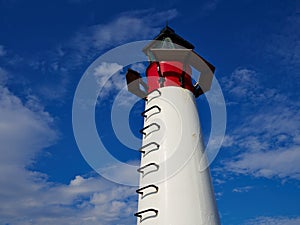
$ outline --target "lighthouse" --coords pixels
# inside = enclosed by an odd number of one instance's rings
[[[139,97],[145,99],[145,109],[141,114],[144,119],[144,125],[141,131],[143,138],[140,150],[141,156],[141,163],[138,171],[140,178],[138,191],[138,209],[135,215],[137,219],[137,225],[216,225],[220,224],[209,168],[203,143],[196,99],[210,89],[215,67],[195,52],[193,45],[178,35],[167,25],[143,50],[149,60],[149,64],[145,72],[146,80],[142,78],[141,74],[129,68],[126,75],[128,90]],[[192,80],[192,74],[196,71],[200,72],[197,80]]]

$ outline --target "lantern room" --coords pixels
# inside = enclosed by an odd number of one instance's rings
[[[176,34],[174,30],[167,25],[161,31],[148,45],[143,48],[143,52],[148,56],[149,64],[146,73],[147,83],[144,82],[138,72],[129,69],[126,75],[128,90],[140,97],[145,98],[151,92],[157,89],[170,86],[177,86],[189,90],[197,97],[209,90],[210,88],[215,68],[208,62],[194,51],[194,47],[192,44]],[[201,73],[200,74],[199,80],[193,83],[192,76],[192,66]]]

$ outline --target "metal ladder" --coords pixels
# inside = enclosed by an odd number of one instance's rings
[[[146,220],[155,218],[159,215],[159,210],[154,208],[149,208],[138,212],[133,215],[140,218],[140,223]],[[153,194],[157,194],[159,191],[159,187],[153,184],[149,184],[136,190],[137,194],[141,195],[141,199]],[[159,166],[156,162],[151,162],[140,167],[137,171],[142,174],[142,178],[143,177],[151,173],[155,173],[159,170]],[[142,146],[139,150],[144,158],[145,157],[150,154],[160,149],[160,145],[155,142],[150,142]],[[160,124],[153,122],[140,130],[140,133],[146,138],[151,134],[156,132],[160,130]],[[158,105],[154,105],[143,112],[141,114],[146,120],[155,115],[160,113],[161,109]],[[151,99],[146,98],[147,104],[154,99],[161,96],[161,92],[156,89],[151,93],[157,92]]]

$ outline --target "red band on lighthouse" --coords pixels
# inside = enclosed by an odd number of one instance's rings
[[[151,62],[146,71],[146,73],[148,84],[148,93],[152,92],[152,91],[162,87],[172,86],[176,86],[184,88],[190,90],[192,93],[194,88],[192,82],[192,80],[190,75],[192,71],[191,67],[189,65],[185,65],[181,62],[175,61],[162,61],[158,62]]]

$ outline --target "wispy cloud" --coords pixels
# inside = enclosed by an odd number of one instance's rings
[[[242,174],[247,174],[252,175],[256,177],[260,177],[271,178],[276,177],[284,179],[291,178],[300,180],[300,168],[299,164],[300,156],[299,146],[287,149],[270,150],[266,152],[258,151],[260,152],[249,152],[240,154],[236,159],[229,162],[225,163],[227,170],[237,173]]]
[[[238,68],[233,71],[231,75],[222,79],[223,89],[226,92],[229,99],[229,105],[233,103],[237,104],[247,104],[256,105],[264,103],[268,100],[272,99],[272,101],[285,101],[286,97],[277,93],[278,92],[274,89],[262,86],[259,80],[259,76],[263,76],[263,75],[254,70],[246,68]]]
[[[229,101],[237,102],[233,107],[234,115],[228,114],[235,117],[240,122],[230,125],[234,128],[226,135],[224,148],[231,150],[230,159],[224,160],[224,168],[228,171],[238,174],[244,174],[259,177],[287,179],[300,179],[300,154],[299,152],[300,146],[298,138],[300,134],[300,121],[299,104],[278,93],[278,91],[267,87],[263,87],[256,77],[258,73],[252,70],[240,68],[232,73],[231,77],[227,78],[225,87]],[[255,113],[252,112],[255,107]]]
[[[299,163],[300,159],[300,144],[298,138],[300,134],[300,116],[298,107],[284,107],[280,106],[272,108],[259,110],[254,116],[248,116],[246,121],[236,129],[228,139],[232,139],[227,146],[237,150],[238,154],[225,163],[225,168],[230,171],[241,174],[253,175],[257,177],[265,177],[269,178],[278,177],[283,179],[288,178],[300,179],[300,167]]]
[[[146,71],[147,66],[143,63],[136,63],[132,65],[131,64],[131,69],[132,69],[142,74],[143,73]]]
[[[286,18],[284,22],[277,28],[278,32],[274,33],[268,40],[265,51],[265,56],[269,59],[275,60],[283,67],[279,68],[284,71],[293,72],[299,73],[300,69],[300,42],[299,37],[300,33],[299,29],[300,23],[299,15],[295,13],[294,14]]]
[[[127,99],[127,101],[120,101],[120,96],[117,101],[118,105],[122,104],[127,106],[134,100],[136,100],[136,97],[131,93],[127,91],[127,84],[125,78],[125,72],[123,66],[116,63],[114,63],[102,62],[100,65],[96,66],[94,70],[93,75],[96,79],[101,91],[100,90],[99,96],[100,98],[104,98],[108,96],[111,96],[112,93],[122,95],[123,99]],[[146,70],[145,65],[142,63],[131,64],[130,68],[139,72],[142,73]]]
[[[0,57],[5,56],[3,60],[4,65],[9,69],[14,70],[19,69],[22,71],[17,82],[23,79],[26,86],[30,85],[30,89],[37,94],[43,99],[53,101],[53,100],[61,102],[69,91],[68,86],[73,78],[74,74],[84,70],[97,56],[101,55],[104,51],[122,44],[125,44],[131,41],[139,41],[145,39],[152,39],[159,31],[167,19],[171,20],[178,15],[177,9],[171,9],[163,11],[159,11],[152,9],[146,10],[135,10],[121,13],[108,23],[99,23],[89,27],[81,28],[68,39],[65,43],[61,43],[53,49],[49,49],[43,52],[38,52],[33,56],[20,55],[10,50],[6,46],[0,45]],[[28,79],[28,76],[22,75],[24,70],[31,71],[32,76],[36,76],[35,79]],[[39,85],[36,87],[31,80],[39,81]]]
[[[18,75],[18,79],[6,79],[9,86],[17,85],[25,90],[26,89],[27,94],[32,94],[27,92],[32,92],[37,95],[41,98],[52,101],[53,100],[64,101],[62,100],[68,91],[67,87],[71,78],[69,72],[70,74],[71,69],[66,67],[63,56],[63,52],[59,48],[52,51],[48,50],[42,53],[40,52],[30,56],[21,55],[14,51],[10,49],[5,48],[6,54],[1,63],[2,65],[1,70],[2,75],[5,70],[7,75],[12,71]],[[9,78],[10,76],[5,76]]]
[[[213,0],[205,2],[202,8],[203,11],[207,13],[216,9],[218,4],[222,1],[220,0]]]
[[[300,217],[265,217],[261,216],[263,217],[258,217],[254,219],[252,219],[244,223],[244,225],[284,225],[296,225],[300,224]]]
[[[79,76],[73,76],[81,70],[83,74],[85,68],[98,56],[102,54],[106,50],[133,41],[139,41],[145,39],[152,39],[159,31],[167,19],[171,20],[178,15],[177,9],[171,9],[163,11],[159,11],[152,9],[142,10],[130,11],[119,14],[111,21],[107,23],[100,23],[87,27],[79,29],[67,42],[61,44],[54,49],[44,52],[40,52],[34,56],[26,57],[11,53],[7,59],[7,64],[11,67],[16,68],[16,64],[34,71],[32,74],[40,74],[35,80],[40,80],[38,88],[31,84],[31,89],[38,93],[42,97],[47,100],[63,101],[64,98],[69,91],[68,86],[74,78]],[[120,88],[121,80],[115,79],[114,81]],[[47,77],[47,79],[41,79],[41,77]],[[27,80],[27,84],[33,82]],[[3,52],[7,50],[3,49]]]
[[[161,28],[162,23],[166,21],[166,18],[170,20],[176,17],[178,13],[176,9],[172,9],[165,11],[156,11],[151,9],[149,10],[131,11],[120,14],[119,16],[112,21],[106,24],[97,24],[90,27],[77,33],[77,34],[71,42],[73,48],[80,50],[80,54],[85,54],[92,51],[101,51],[117,45],[124,44],[128,42],[146,39],[152,39],[154,35],[158,33]]]
[[[125,79],[125,75],[120,75],[121,71],[122,73],[123,66],[116,63],[111,63],[103,62],[94,69],[94,75],[99,86],[101,90],[100,95],[102,98],[107,96],[113,91],[120,91],[126,84]]]
[[[242,187],[237,187],[232,190],[232,192],[239,193],[249,192],[253,187],[251,186],[246,186]]]

